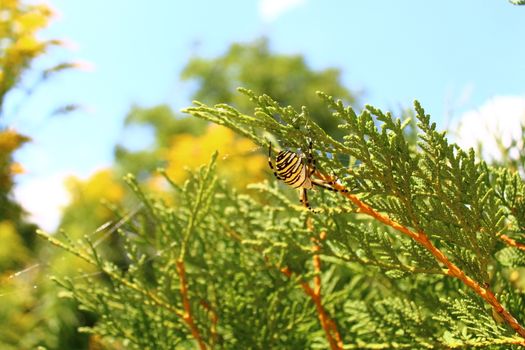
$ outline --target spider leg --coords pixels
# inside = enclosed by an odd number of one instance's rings
[[[310,177],[315,173],[316,169],[316,161],[312,153],[312,142],[310,139],[309,144],[309,145],[307,157],[307,163],[309,171],[308,172],[308,177]]]
[[[272,170],[273,172],[274,168],[272,162],[271,154],[272,152],[272,143],[269,143],[268,161],[268,163],[270,167]]]
[[[341,190],[334,187],[333,187],[335,183],[334,181],[327,182],[317,179],[311,179],[312,184],[326,189],[331,191],[344,193],[349,192],[347,189]]]
[[[306,207],[313,213],[318,213],[321,212],[317,209],[314,209],[310,206],[307,195],[307,189],[303,188],[301,188],[300,202]]]
[[[304,188],[301,189],[300,202],[311,211],[314,211],[310,206],[308,199],[307,192],[308,191]]]
[[[326,182],[331,186],[334,187],[335,190],[342,193],[347,193],[351,191],[347,189],[341,190],[339,190],[335,189],[336,180]],[[355,183],[353,187],[352,185],[352,190],[356,189],[356,187]],[[334,179],[336,178],[335,174],[331,177]]]

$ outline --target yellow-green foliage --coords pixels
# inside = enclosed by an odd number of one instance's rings
[[[50,8],[45,5],[27,5],[18,0],[3,0],[0,4],[0,107],[1,109],[6,93],[15,87],[22,77],[22,73],[29,67],[33,59],[45,52],[47,46],[59,43],[56,41],[44,41],[38,38],[37,33],[43,28],[47,26],[52,14]]]

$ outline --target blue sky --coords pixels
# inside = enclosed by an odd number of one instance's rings
[[[16,155],[28,172],[19,177],[17,196],[46,228],[51,229],[58,219],[57,207],[67,199],[61,185],[63,178],[69,174],[86,177],[95,170],[111,164],[113,145],[123,140],[122,121],[132,105],[151,106],[166,102],[178,110],[190,104],[191,85],[179,81],[178,74],[193,54],[211,57],[223,54],[232,42],[250,42],[264,35],[269,38],[272,50],[280,53],[303,54],[312,68],[319,69],[335,66],[343,70],[343,82],[352,89],[363,91],[362,102],[395,111],[410,104],[417,98],[443,129],[452,118],[457,119],[465,112],[478,109],[491,99],[500,96],[525,96],[525,6],[516,7],[503,0],[424,1],[406,0],[346,1],[325,0],[179,1],[160,0],[153,2],[116,0],[112,1],[88,1],[51,0],[51,4],[60,15],[42,35],[49,38],[63,38],[73,43],[73,50],[54,50],[41,64],[63,60],[81,60],[93,65],[93,70],[64,73],[43,86],[8,124],[33,137],[34,141]],[[71,102],[79,103],[86,107],[67,116],[48,118],[48,113],[59,105]],[[136,139],[147,138],[140,134],[133,134]]]

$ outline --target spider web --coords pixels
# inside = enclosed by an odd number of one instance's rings
[[[42,261],[33,261],[23,268],[14,272],[5,271],[0,273],[0,303],[4,303],[15,294],[21,297],[27,297],[34,296],[42,287],[39,283],[40,278],[51,279],[52,273],[52,267],[49,263]],[[111,237],[116,231],[120,229],[143,209],[143,205],[138,205],[136,208],[118,220],[108,221],[104,223],[91,233],[87,237],[93,241],[93,246],[97,247]],[[72,281],[85,279],[104,274],[103,270],[94,272],[79,272],[78,274],[66,276]],[[175,247],[178,242],[173,243],[161,249],[155,251],[146,261],[150,261],[159,257],[165,252]],[[66,262],[66,256],[62,256],[60,259]],[[49,272],[45,270],[49,270],[50,274],[46,276],[42,275]]]

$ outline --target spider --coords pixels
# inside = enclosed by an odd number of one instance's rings
[[[279,151],[275,160],[276,164],[275,169],[272,160],[272,145],[270,142],[269,151],[269,157],[268,159],[269,165],[277,179],[282,181],[294,188],[301,190],[300,197],[300,202],[309,209],[312,210],[309,204],[307,194],[307,189],[313,189],[314,185],[331,191],[340,192],[348,192],[348,190],[339,190],[333,187],[334,182],[328,182],[318,179],[312,177],[316,171],[316,162],[312,150],[312,141],[310,140],[308,144],[308,151],[304,154],[299,154],[288,150],[284,151]]]

